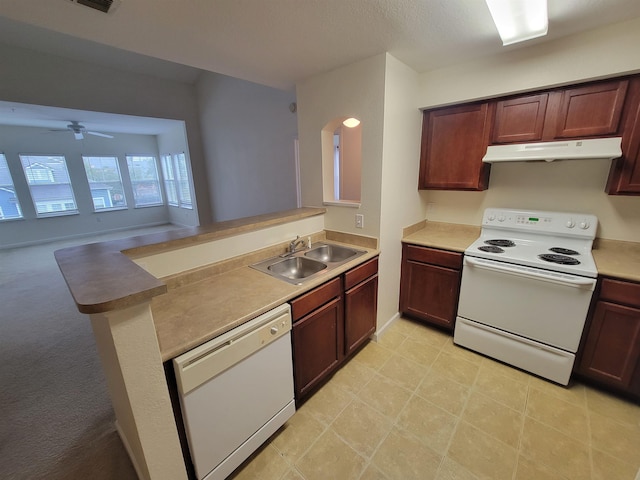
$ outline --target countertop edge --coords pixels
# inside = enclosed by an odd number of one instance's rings
[[[305,207],[281,212],[261,215],[214,224],[204,227],[193,227],[111,241],[88,244],[61,249],[54,252],[56,261],[79,312],[86,314],[96,314],[129,307],[147,301],[168,291],[165,283],[147,272],[131,259],[137,255],[155,253],[210,241],[326,213],[326,209],[322,208]]]
[[[259,306],[255,308],[245,305],[235,308],[233,315],[225,315],[218,311],[218,326],[210,326],[200,334],[193,335],[192,327],[185,328],[189,333],[189,340],[181,341],[176,341],[176,335],[169,333],[174,320],[162,318],[167,313],[164,309],[159,312],[152,307],[161,354],[162,361],[166,362],[218,336],[227,332],[251,319],[303,294],[376,257],[380,255],[380,250],[362,247],[366,249],[367,253],[336,268],[326,275],[300,285],[294,285],[275,278],[246,266],[227,272],[216,275],[206,280],[185,286],[190,289],[198,288],[197,284],[206,282],[216,277],[225,283],[223,279],[246,273],[254,276],[256,281],[269,288],[269,297],[260,297]],[[179,295],[182,286],[169,291],[169,295]],[[183,314],[180,320],[184,329],[186,318]],[[170,297],[161,297],[164,302]],[[229,300],[223,295],[225,303]],[[175,343],[167,346],[170,341]],[[236,316],[239,307],[240,311]]]
[[[599,276],[605,276],[629,281],[640,282],[640,243],[600,238],[595,238],[592,252]],[[447,250],[463,253],[465,249],[479,237],[481,227],[461,224],[452,224],[426,221],[424,227],[402,238],[403,243]]]

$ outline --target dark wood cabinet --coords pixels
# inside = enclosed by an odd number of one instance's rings
[[[607,193],[617,195],[636,195],[640,194],[640,77],[631,79],[626,105],[627,109],[625,113],[623,138],[622,145],[623,156],[613,161],[606,187]]]
[[[493,144],[542,141],[543,127],[546,113],[549,94],[545,94],[531,95],[497,101],[492,141]]]
[[[343,313],[342,298],[338,297],[325,304],[293,324],[293,330],[292,334],[293,342],[294,374],[295,398],[303,397],[337,367],[343,357],[342,341]]]
[[[400,310],[403,314],[450,330],[454,328],[460,284],[463,254],[459,253],[408,244],[403,244],[400,293]]]
[[[560,98],[557,115],[551,117],[549,121],[555,124],[552,138],[558,139],[571,138],[585,138],[597,136],[612,136],[619,133],[621,117],[629,81],[625,79],[571,87],[556,93]]]
[[[376,329],[378,278],[377,274],[378,268],[378,258],[377,257],[345,274],[345,355],[348,356],[367,340]]]
[[[612,81],[600,82],[554,90],[531,95],[520,96],[496,101],[496,110],[492,138],[493,144],[560,140],[572,138],[587,138],[620,135],[623,130],[622,118],[629,82],[626,78]]]
[[[577,370],[584,376],[623,392],[640,396],[640,284],[612,279],[604,278],[601,282],[599,293],[591,313]]]
[[[488,144],[492,121],[492,110],[487,102],[431,110],[423,112],[423,123],[419,180],[419,189],[478,190],[485,190],[488,186],[490,165],[482,162]]]
[[[353,352],[366,341],[376,328],[378,272],[378,256],[337,277],[291,301],[293,325],[292,340],[295,399],[299,402],[305,398],[328,378],[345,360]]]
[[[575,85],[508,97],[500,97],[485,101],[427,110],[423,111],[419,180],[418,189],[486,190],[489,183],[490,165],[481,161],[489,145],[622,136],[622,157],[613,161],[605,191],[612,195],[640,195],[640,76],[636,75]]]

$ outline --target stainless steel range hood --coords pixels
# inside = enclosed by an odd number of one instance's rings
[[[545,161],[550,162],[555,160],[578,159],[601,159],[610,160],[621,156],[621,137],[613,137],[611,138],[591,139],[533,143],[489,146],[482,161],[486,163],[527,161]]]

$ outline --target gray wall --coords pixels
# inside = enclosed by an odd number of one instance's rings
[[[206,225],[213,222],[296,208],[296,187],[294,155],[294,141],[297,136],[297,116],[289,111],[289,104],[295,101],[295,94],[208,72],[202,74],[196,85],[92,64],[7,45],[0,44],[0,57],[2,61],[2,78],[0,82],[0,100],[101,112],[178,120],[184,122],[184,130],[177,129],[157,137],[158,155],[184,150],[190,160],[197,208],[192,211],[170,208],[163,218],[174,223],[185,225]],[[69,226],[59,217],[38,220],[32,227],[17,227],[14,221],[0,224],[0,234],[4,238],[9,230],[22,229],[11,234],[19,240],[55,238]],[[105,218],[99,223],[86,222],[87,233],[103,231],[103,227],[121,228]],[[154,223],[159,217],[148,218],[149,211],[136,226]],[[0,144],[0,151],[7,149]]]
[[[198,206],[199,224],[211,223],[206,168],[202,152],[202,144],[194,85],[100,66],[88,63],[40,53],[31,50],[0,44],[0,57],[2,61],[2,80],[0,84],[0,100],[93,111],[180,120],[184,120],[195,185],[195,195]]]
[[[24,219],[8,220],[0,221],[0,248],[28,245],[54,239],[72,237],[85,235],[89,232],[101,232],[168,223],[170,215],[166,206],[134,208],[132,196],[127,195],[128,206],[126,210],[94,212],[92,200],[84,169],[82,155],[112,155],[118,157],[125,188],[129,186],[126,175],[126,154],[149,154],[158,157],[156,136],[144,135],[117,134],[113,140],[87,135],[81,142],[66,132],[54,133],[38,128],[0,126],[0,145],[13,175],[14,184],[23,212]],[[79,213],[71,215],[37,218],[20,162],[19,154],[49,154],[65,156]]]
[[[289,104],[295,101],[295,94],[222,75],[207,72],[201,75],[196,85],[205,154],[207,160],[212,211],[214,220],[221,221],[296,208],[296,185],[294,143],[297,136],[297,117],[289,109]]]

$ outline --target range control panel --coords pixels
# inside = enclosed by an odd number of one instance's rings
[[[529,211],[495,208],[489,208],[484,211],[483,222],[483,227],[499,228],[535,232],[546,234],[555,234],[587,238],[595,238],[598,221],[596,216],[590,214],[540,211]]]

